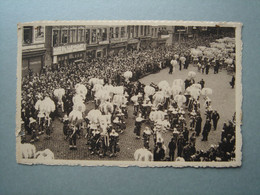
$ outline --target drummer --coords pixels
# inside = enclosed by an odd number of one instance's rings
[[[144,147],[149,150],[149,147],[150,137],[152,133],[152,131],[148,128],[150,127],[145,127],[145,129],[143,133]]]
[[[182,128],[186,125],[186,121],[183,115],[180,115],[179,119],[178,120],[178,124],[180,128],[180,129],[184,129]]]
[[[97,128],[92,131],[91,140],[91,147],[89,148],[91,151],[91,155],[92,155],[99,152],[100,144],[99,142],[100,138],[100,132]]]
[[[121,106],[121,108],[123,115],[125,118],[126,120],[128,117],[127,105],[127,101],[123,102],[123,104]],[[126,98],[126,100],[127,100],[127,99]]]
[[[77,147],[76,145],[77,135],[77,128],[74,124],[70,124],[69,130],[68,134],[69,132],[69,149],[71,150],[75,149],[76,151]]]
[[[144,120],[141,115],[141,113],[139,113],[138,116],[135,121],[135,126],[134,130],[136,135],[136,139],[140,139],[140,136],[142,123]]]
[[[149,98],[150,97],[145,96],[142,106],[142,115],[146,120],[150,114],[151,110],[152,103],[151,102]]]
[[[111,155],[110,153],[110,157],[116,156],[119,139],[119,137],[118,133],[115,133],[117,132],[113,129],[109,135],[110,139],[110,146],[109,144]]]
[[[178,113],[176,109],[174,108],[172,108],[171,111],[171,118],[172,116],[170,123],[171,121],[171,128],[174,128],[178,122]]]
[[[197,114],[195,110],[193,109],[191,113],[190,114],[190,128],[192,128],[192,130],[195,126],[195,122]]]

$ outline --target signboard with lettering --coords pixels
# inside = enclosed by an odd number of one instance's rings
[[[105,40],[107,41],[99,41],[99,44],[109,44],[109,40]]]
[[[170,37],[170,35],[161,35],[161,38],[166,39]]]
[[[87,50],[86,49],[86,44],[84,43],[80,43],[82,44],[71,45],[67,45],[55,47],[53,49],[53,55],[60,55],[70,53],[81,51]]]
[[[111,44],[110,48],[124,47],[126,46],[126,43],[124,41],[123,43]]]
[[[137,43],[140,41],[137,39],[130,39],[129,41],[128,39],[128,44],[132,44]]]
[[[44,44],[39,43],[39,44],[25,45],[23,45],[23,49],[22,47],[23,51],[30,50],[36,50],[37,49],[38,50],[43,49],[44,51],[45,47],[44,49]]]

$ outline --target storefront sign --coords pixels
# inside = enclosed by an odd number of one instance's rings
[[[166,39],[170,37],[170,35],[161,35],[162,40],[163,39]]]
[[[137,39],[130,39],[128,42],[128,44],[134,44],[139,42],[139,40]]]
[[[105,40],[107,41],[100,41],[99,44],[109,44],[109,40]]]
[[[126,41],[129,39],[126,37],[122,37],[124,38],[111,38],[110,41],[112,44],[121,43]]]
[[[67,45],[56,47],[53,48],[53,55],[60,55],[68,53],[79,52],[77,51],[82,51],[86,50],[86,44],[84,43],[80,44],[72,45]]]
[[[112,44],[111,43],[110,48],[112,48],[125,47],[126,45],[126,43],[124,41],[123,43]]]
[[[44,44],[32,44],[30,45],[23,45],[23,52],[27,50],[43,49],[44,49]]]

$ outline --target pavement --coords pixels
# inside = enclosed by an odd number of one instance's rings
[[[213,70],[211,68],[208,75],[199,73],[193,65],[190,65],[188,70],[177,70],[172,74],[168,74],[169,69],[167,68],[155,74],[151,74],[139,80],[143,83],[148,85],[152,82],[158,84],[160,81],[165,80],[171,85],[174,79],[186,79],[189,71],[195,71],[197,74],[195,78],[196,83],[203,78],[205,82],[205,87],[212,88],[214,93],[210,97],[212,101],[212,108],[218,111],[220,115],[220,119],[218,123],[218,127],[216,131],[211,130],[208,137],[208,141],[204,142],[201,141],[202,137],[201,134],[196,140],[196,149],[205,151],[209,149],[212,144],[218,144],[220,140],[221,132],[224,123],[231,119],[235,111],[235,89],[232,89],[229,83],[231,80],[231,75],[229,75],[225,69],[221,70],[218,74],[213,74]],[[134,160],[133,156],[136,149],[143,147],[143,139],[136,139],[134,132],[134,122],[135,118],[133,115],[133,107],[131,103],[128,107],[128,119],[126,119],[126,129],[119,137],[120,152],[116,156],[111,158],[107,156],[103,157],[99,157],[98,155],[91,155],[86,144],[86,139],[83,137],[77,140],[77,150],[69,150],[69,141],[64,139],[63,130],[63,125],[57,117],[53,122],[53,131],[50,139],[46,139],[46,135],[40,135],[40,140],[34,143],[37,151],[49,148],[54,154],[56,159],[85,160],[107,160],[130,161]],[[202,97],[200,99],[202,118],[202,129],[205,122],[205,117],[204,101]],[[166,147],[168,146],[172,133],[170,131],[163,134]],[[88,102],[86,105],[88,111],[94,108],[93,102]],[[150,143],[150,147],[153,148],[153,139],[151,136]],[[142,130],[150,124],[142,124]]]

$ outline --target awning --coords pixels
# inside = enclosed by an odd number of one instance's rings
[[[46,50],[44,49],[40,49],[42,50],[37,50],[23,51],[22,54],[22,58],[27,58],[40,56],[45,54]]]

